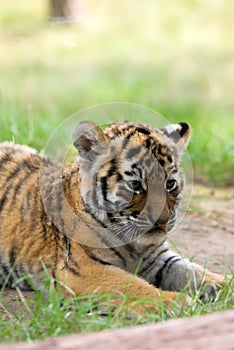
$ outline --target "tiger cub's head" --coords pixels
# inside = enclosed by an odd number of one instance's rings
[[[75,129],[73,136],[74,144],[79,153],[78,161],[79,167],[80,190],[86,208],[102,225],[106,227],[125,243],[138,239],[153,243],[160,236],[164,236],[166,231],[171,229],[174,225],[176,209],[180,199],[183,186],[183,176],[178,166],[182,154],[190,138],[190,128],[187,123],[171,124],[161,129],[157,129],[149,125],[127,122],[111,124],[104,132],[94,122],[82,122]]]

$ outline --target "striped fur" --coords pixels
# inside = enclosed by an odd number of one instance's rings
[[[130,298],[151,297],[156,300],[161,300],[166,304],[177,297],[180,290],[189,284],[194,288],[205,282],[209,284],[208,296],[213,297],[223,281],[223,277],[212,273],[170,251],[166,239],[166,233],[175,223],[176,211],[180,202],[183,186],[183,175],[179,168],[181,155],[189,140],[190,128],[187,123],[173,124],[161,129],[137,123],[122,123],[112,124],[104,132],[92,122],[82,122],[74,131],[73,138],[74,144],[79,153],[78,161],[70,167],[66,168],[39,154],[29,147],[5,143],[0,144],[0,279],[2,286],[7,280],[10,287],[17,284],[22,288],[29,289],[28,280],[20,278],[27,275],[38,289],[43,287],[45,266],[52,277],[68,287],[78,296],[94,292],[100,293],[110,291],[125,293],[127,285]],[[138,269],[138,277],[132,277]]]

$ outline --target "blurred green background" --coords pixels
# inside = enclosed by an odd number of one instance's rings
[[[185,1],[151,0],[138,1],[122,0],[79,0],[80,10],[78,23],[71,25],[51,25],[48,20],[48,0],[26,1],[9,0],[0,3],[0,140],[12,140],[42,149],[50,135],[60,122],[83,108],[102,103],[114,101],[132,102],[146,106],[157,111],[172,122],[187,121],[192,125],[193,135],[189,149],[194,168],[196,180],[212,186],[233,185],[234,165],[234,106],[233,91],[234,49],[232,32],[233,26],[234,4],[232,0],[189,0]]]

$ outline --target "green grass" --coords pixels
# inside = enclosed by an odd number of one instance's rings
[[[156,110],[170,121],[189,121],[193,129],[193,137],[189,148],[195,172],[195,177],[212,185],[233,185],[233,170],[234,141],[232,66],[234,47],[230,45],[233,5],[228,0],[205,3],[201,1],[175,1],[153,2],[148,0],[143,3],[129,1],[117,3],[113,7],[112,2],[91,0],[86,2],[86,16],[75,26],[50,26],[46,21],[47,1],[40,0],[32,2],[11,0],[0,4],[1,37],[0,56],[0,140],[13,139],[17,142],[26,143],[39,149],[44,148],[48,138],[59,123],[83,108],[102,103],[114,101],[134,102]],[[128,119],[127,114],[118,118]],[[153,118],[148,121],[154,124]]]
[[[171,122],[187,121],[192,125],[193,134],[189,150],[194,169],[195,179],[204,181],[211,185],[233,185],[234,127],[233,84],[232,80],[234,47],[232,43],[231,32],[234,7],[230,0],[206,2],[198,0],[184,1],[115,1],[108,1],[86,0],[87,14],[83,21],[74,26],[51,26],[46,22],[47,0],[27,1],[2,1],[0,7],[0,140],[14,140],[41,149],[45,148],[48,139],[58,125],[79,110],[98,104],[123,101],[140,104],[156,110]],[[185,309],[178,306],[167,313],[163,307],[157,316],[149,311],[146,316],[136,315],[130,319],[123,300],[120,308],[103,316],[101,307],[97,309],[97,297],[90,296],[68,300],[61,305],[61,297],[51,289],[47,298],[43,298],[44,292],[37,293],[36,299],[23,302],[19,296],[19,313],[4,303],[4,299],[0,299],[4,310],[0,314],[1,341],[9,342],[38,339],[74,332],[90,332],[164,320],[169,318],[188,317],[233,308],[233,301],[230,289],[225,287],[215,303],[202,304],[195,298],[191,307]],[[97,122],[105,123],[108,117],[97,116]],[[103,307],[109,309],[112,304],[107,302]],[[155,124],[153,116],[148,122]],[[127,120],[128,115],[118,117]]]
[[[154,322],[159,322],[180,317],[189,317],[203,315],[230,309],[234,307],[233,294],[230,284],[221,289],[215,301],[204,304],[199,299],[199,292],[197,295],[193,294],[192,301],[190,306],[182,306],[182,303],[176,302],[169,310],[159,304],[154,303],[158,310],[157,314],[144,306],[144,300],[137,300],[137,306],[141,305],[147,311],[144,315],[132,310],[129,305],[127,296],[114,296],[108,293],[98,296],[93,294],[81,297],[75,297],[65,300],[61,299],[61,294],[52,287],[47,284],[45,290],[35,292],[35,297],[26,299],[21,291],[13,305],[7,303],[0,293],[0,318],[1,342],[13,342],[38,340],[65,334],[78,333],[97,332],[106,329],[115,329],[134,325],[147,324]],[[114,309],[112,303],[118,299],[118,306]],[[182,294],[182,299],[184,298],[184,294]]]

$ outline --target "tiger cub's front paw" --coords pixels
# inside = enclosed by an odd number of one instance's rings
[[[210,301],[213,302],[215,301],[221,288],[221,285],[213,283],[209,283],[211,284],[206,284],[202,285],[199,291],[199,299],[203,302],[205,303]]]
[[[228,285],[229,285],[230,281],[226,278],[223,276],[218,274],[208,273],[204,281],[201,286],[199,291],[200,293],[199,298],[204,302],[212,301],[212,302],[216,300],[219,293],[222,288]]]

